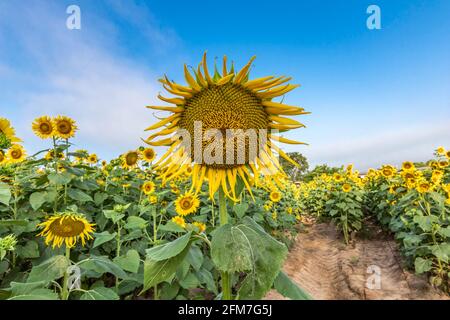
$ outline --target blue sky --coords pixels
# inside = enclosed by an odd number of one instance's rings
[[[424,160],[430,157],[434,148],[442,144],[450,149],[450,38],[450,1],[426,0],[367,1],[361,0],[310,1],[178,1],[43,1],[0,0],[0,116],[11,120],[31,153],[45,147],[46,143],[33,136],[30,125],[34,118],[43,114],[72,116],[77,120],[80,130],[74,142],[80,147],[95,151],[103,158],[110,158],[139,145],[144,129],[156,120],[144,106],[155,103],[160,87],[156,80],[166,72],[171,79],[182,81],[182,64],[196,65],[206,49],[212,63],[214,57],[227,56],[240,67],[253,55],[258,56],[251,73],[255,77],[274,74],[291,76],[303,86],[286,96],[285,101],[290,104],[300,105],[313,114],[299,117],[308,127],[291,132],[286,136],[308,142],[309,146],[287,147],[288,151],[299,151],[305,154],[312,165],[324,163],[338,165],[352,162],[361,170],[386,163],[399,164],[403,159]],[[81,30],[67,30],[66,25],[66,7],[73,4],[81,8]],[[381,30],[370,30],[366,28],[367,8],[372,3],[381,8]]]

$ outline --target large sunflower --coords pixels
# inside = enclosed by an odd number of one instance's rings
[[[249,179],[254,176],[256,185],[260,173],[273,175],[275,181],[279,176],[273,174],[282,170],[275,153],[296,165],[275,143],[279,142],[293,144],[304,144],[275,135],[275,130],[285,131],[305,126],[299,122],[285,116],[302,115],[307,113],[301,108],[272,101],[276,97],[282,96],[299,85],[285,84],[292,78],[269,76],[249,81],[249,70],[254,57],[238,72],[234,72],[234,67],[228,68],[225,56],[221,74],[216,67],[213,77],[209,74],[205,53],[193,77],[185,64],[184,71],[187,86],[178,84],[165,77],[159,80],[165,89],[178,97],[168,98],[157,95],[162,100],[175,106],[147,106],[152,109],[172,112],[172,115],[147,128],[147,130],[163,129],[149,136],[145,142],[153,146],[169,146],[168,151],[157,161],[157,168],[163,169],[161,175],[163,182],[172,179],[185,172],[186,165],[193,166],[192,175],[192,191],[198,193],[205,179],[209,181],[209,196],[212,197],[220,186],[228,197],[235,199],[235,182],[240,178],[251,194]],[[179,137],[183,131],[189,133],[191,141],[185,141]],[[211,136],[208,137],[208,132],[216,132],[214,144],[210,144]],[[203,152],[208,152],[213,161],[202,157]],[[256,134],[256,140],[246,134],[250,131]],[[159,136],[167,137],[156,141]],[[195,135],[200,132],[200,139]],[[200,146],[200,157],[197,151]],[[201,123],[201,130],[197,129]]]
[[[16,136],[15,130],[11,125],[10,121],[7,119],[0,117],[0,138],[3,136],[5,138],[11,143],[15,143],[20,142],[22,141],[17,137]]]
[[[26,156],[26,152],[24,148],[21,145],[15,144],[8,149],[7,154],[7,161],[11,163],[17,163],[22,162],[25,160]]]
[[[36,225],[44,229],[36,236],[44,236],[46,245],[53,242],[52,248],[59,247],[64,243],[68,248],[74,247],[79,238],[84,247],[86,240],[93,239],[92,234],[94,231],[94,224],[90,224],[82,215],[71,213],[64,213],[62,214],[57,214],[49,218],[45,222]]]
[[[64,116],[58,116],[53,120],[54,124],[55,136],[64,139],[68,139],[74,137],[77,127],[74,120],[68,117]]]
[[[46,139],[52,137],[54,132],[54,125],[51,118],[47,116],[43,116],[34,120],[32,124],[32,129],[35,134],[42,139]]]

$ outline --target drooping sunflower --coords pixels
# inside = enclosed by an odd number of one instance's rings
[[[138,151],[134,150],[130,151],[129,151],[123,155],[122,156],[122,167],[125,169],[130,169],[136,167],[140,158],[140,155]]]
[[[0,117],[0,137],[3,136],[10,142],[12,143],[16,143],[21,142],[21,138],[20,140],[16,135],[15,130],[11,125],[10,121],[8,119]]]
[[[155,159],[156,155],[156,154],[153,148],[145,148],[145,149],[141,151],[141,153],[143,160],[150,163],[151,162]]]
[[[226,57],[224,57],[221,74],[216,67],[213,76],[209,73],[205,53],[201,62],[192,75],[185,64],[184,73],[187,85],[181,85],[171,81],[166,77],[159,79],[166,91],[178,97],[168,98],[158,95],[160,99],[174,106],[147,106],[151,109],[172,112],[172,115],[149,127],[145,130],[163,129],[149,136],[146,141],[151,146],[169,146],[168,151],[157,161],[157,168],[166,169],[161,176],[163,182],[174,178],[185,172],[185,165],[193,166],[191,191],[197,194],[206,179],[208,182],[210,199],[220,187],[229,198],[235,199],[235,187],[237,180],[241,179],[251,194],[249,181],[253,175],[256,183],[260,173],[271,175],[276,182],[279,176],[273,174],[282,171],[276,153],[294,165],[298,165],[278,147],[275,143],[305,144],[276,135],[275,130],[285,131],[305,126],[301,123],[286,116],[291,116],[307,114],[304,109],[273,101],[274,97],[280,97],[299,86],[286,83],[292,78],[271,76],[250,80],[249,73],[253,58],[238,72],[234,72],[234,65],[229,70]],[[179,132],[190,133],[189,142],[179,137]],[[166,138],[155,141],[156,137],[166,136]],[[214,143],[209,142],[215,136]],[[196,151],[200,146],[200,154]],[[253,139],[249,136],[253,133]]]
[[[199,233],[203,233],[206,229],[206,225],[204,223],[200,222],[193,222],[192,224],[196,227],[197,227]]]
[[[82,215],[73,213],[64,213],[60,214],[56,214],[36,226],[44,229],[36,236],[45,237],[45,244],[48,245],[53,241],[52,248],[60,247],[64,244],[70,248],[76,245],[78,239],[81,239],[82,246],[85,246],[86,240],[94,239],[91,234],[95,231],[94,227],[95,225],[88,222]]]
[[[19,163],[24,161],[26,157],[26,152],[22,145],[14,144],[8,149],[6,156],[9,163]]]
[[[52,137],[54,132],[54,124],[51,118],[47,116],[43,116],[34,120],[32,124],[32,129],[35,134],[40,138],[42,139],[46,139]]]
[[[155,191],[155,183],[151,181],[146,181],[142,186],[142,190],[146,195],[150,195],[151,194]]]
[[[196,211],[198,208],[200,204],[199,198],[195,195],[190,192],[188,192],[183,195],[181,195],[176,199],[175,204],[175,208],[177,213],[181,216],[185,216],[190,214]]]
[[[91,164],[96,164],[98,161],[98,156],[95,154],[90,154],[87,159],[87,161]]]
[[[276,203],[280,201],[282,196],[281,197],[281,193],[277,190],[272,190],[274,191],[271,191],[269,196],[270,200],[274,203]]]
[[[58,116],[53,120],[54,126],[54,135],[59,138],[64,139],[68,139],[74,137],[76,130],[78,129],[76,125],[74,120],[68,117],[64,116]]]

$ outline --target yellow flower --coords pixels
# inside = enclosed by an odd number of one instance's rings
[[[272,219],[277,220],[277,213],[275,210],[272,214]]]
[[[13,127],[11,125],[10,121],[4,118],[0,117],[0,138],[3,134],[11,143],[16,143],[21,142],[21,140],[15,136],[15,131]]]
[[[352,188],[350,184],[346,183],[344,185],[343,183],[342,190],[347,193],[351,191]]]
[[[122,184],[122,187],[126,189],[130,188],[131,186],[131,184],[129,183],[126,183]]]
[[[186,227],[186,224],[184,218],[180,216],[176,216],[170,220],[172,220],[172,221],[181,227],[184,228]]]
[[[134,150],[135,151],[129,151],[123,155],[122,156],[122,167],[125,169],[130,169],[136,167],[140,158],[139,152]]]
[[[88,162],[92,164],[96,164],[98,162],[98,158],[96,154],[90,154],[87,159]]]
[[[0,151],[0,165],[4,164],[7,161],[5,153],[1,150]]]
[[[409,161],[405,161],[404,163],[403,161],[402,168],[405,172],[406,171],[414,170],[415,168],[414,164],[413,163]]]
[[[429,191],[431,187],[429,183],[426,181],[423,181],[419,182],[416,188],[416,190],[420,193],[425,193]]]
[[[292,214],[293,212],[293,208],[292,207],[288,207],[287,206],[286,211],[288,214]]]
[[[94,232],[94,224],[90,224],[82,215],[71,213],[55,214],[46,220],[46,221],[36,226],[43,229],[37,236],[45,237],[45,244],[48,245],[53,242],[52,248],[59,247],[65,243],[66,247],[70,248],[76,245],[78,239],[81,239],[82,246],[85,246],[85,241],[93,238],[91,234]]]
[[[55,151],[56,150],[52,149],[48,151],[45,156],[45,159],[50,161],[51,160],[55,159]],[[65,157],[64,153],[60,152],[57,153],[57,158],[60,159],[64,159]]]
[[[194,212],[199,208],[200,202],[197,196],[189,192],[185,193],[185,194],[178,197],[175,202],[175,208],[177,213],[182,216],[185,216]]]
[[[158,168],[168,168],[162,176],[163,182],[170,180],[182,173],[185,165],[193,166],[192,177],[192,189],[195,194],[199,192],[204,181],[208,182],[211,200],[218,189],[222,188],[226,196],[236,201],[235,186],[239,176],[251,195],[250,177],[258,178],[260,173],[265,173],[275,180],[280,179],[275,173],[281,169],[275,155],[274,151],[291,163],[296,163],[271,141],[294,144],[300,143],[269,133],[264,143],[258,147],[250,140],[258,140],[263,135],[260,131],[275,129],[283,131],[303,127],[301,123],[290,118],[290,116],[306,114],[303,109],[272,101],[276,97],[282,96],[299,86],[285,83],[291,79],[283,77],[275,78],[271,76],[252,80],[248,77],[253,57],[239,72],[235,72],[233,67],[228,69],[226,57],[224,58],[222,72],[216,71],[212,77],[209,73],[205,54],[193,77],[185,64],[184,70],[187,86],[174,83],[166,77],[160,80],[167,92],[179,96],[175,98],[166,98],[160,95],[158,97],[174,106],[148,106],[152,109],[172,112],[170,116],[147,128],[148,131],[162,128],[162,131],[150,135],[146,141],[150,146],[166,146],[170,147],[157,163]],[[222,136],[214,140],[215,144],[208,144],[207,137],[202,135],[197,142],[171,138],[180,129],[189,133],[191,138],[198,137],[196,128],[199,122],[202,126],[201,132],[214,132]],[[202,154],[209,153],[212,159],[195,156],[195,149],[199,142],[205,150],[199,150]],[[255,135],[254,139],[248,137],[249,130]],[[188,153],[187,145],[195,146]],[[156,141],[154,139],[161,136],[167,137]],[[249,152],[259,148],[259,152]],[[233,156],[227,158],[227,154]]]
[[[352,173],[353,169],[353,164],[349,164],[346,168],[346,170],[348,173]]]
[[[154,182],[150,181],[146,181],[142,186],[142,188],[143,192],[147,195],[149,195],[155,191],[155,186]]]
[[[58,116],[53,120],[54,126],[54,135],[59,138],[64,139],[68,139],[74,136],[77,129],[77,127],[74,120],[68,117],[64,116]]]
[[[441,155],[445,155],[446,153],[446,151],[444,147],[443,146],[439,146],[436,150],[437,154]]]
[[[145,148],[141,153],[143,160],[145,160],[147,162],[152,162],[155,158],[156,154],[153,148]]]
[[[389,165],[384,165],[383,167],[382,165],[381,174],[386,178],[388,178],[393,177],[396,171],[395,168]]]
[[[26,156],[26,152],[24,148],[21,145],[15,144],[8,149],[7,154],[7,161],[11,163],[17,163],[22,162],[25,160]]]
[[[442,160],[438,162],[438,163],[439,168],[443,168],[442,169],[447,167],[449,164],[450,163],[446,160]]]
[[[206,225],[204,223],[198,222],[194,222],[193,225],[197,227],[199,231],[199,233],[203,233],[206,229]]]
[[[47,116],[43,116],[34,120],[32,124],[32,129],[35,134],[40,138],[42,139],[46,139],[52,137],[54,132],[54,125],[51,118]]]
[[[340,182],[343,181],[343,177],[342,175],[338,173],[334,173],[333,176],[333,177],[336,182]]]
[[[447,150],[445,154],[448,159],[450,159],[450,150],[448,150],[448,152]]]
[[[158,200],[157,196],[153,195],[150,195],[148,199],[149,199],[150,204],[156,204]]]
[[[282,197],[280,192],[278,190],[274,190],[270,193],[269,197],[272,202],[276,203],[280,201]]]

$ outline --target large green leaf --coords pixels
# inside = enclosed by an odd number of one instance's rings
[[[445,262],[449,262],[450,254],[450,243],[444,243],[442,244],[441,244],[430,246],[431,251],[436,257]]]
[[[170,280],[172,278],[180,264],[182,263],[189,250],[189,245],[184,248],[184,250],[177,255],[165,260],[158,261],[147,258],[144,264],[144,284],[143,289],[141,293],[158,284],[162,282]]]
[[[27,294],[18,295],[10,297],[8,300],[58,300],[58,296],[57,293],[53,292],[54,291],[47,289],[43,288],[41,289],[37,289]]]
[[[302,289],[287,276],[284,272],[280,271],[274,282],[274,286],[277,291],[284,296],[293,300],[312,300],[312,297]]]
[[[110,241],[116,237],[117,233],[115,232],[111,234],[107,231],[103,231],[105,232],[94,234],[95,239],[94,241],[93,248],[95,248],[105,243]]]
[[[416,274],[417,273],[419,274],[430,271],[432,267],[432,261],[430,260],[424,259],[420,257],[417,257],[414,262]]]
[[[240,224],[233,226],[227,224],[221,227],[214,233],[211,244],[212,256],[213,261],[219,270],[230,272],[247,271],[248,273],[239,290],[238,295],[240,299],[261,299],[270,289],[281,268],[283,262],[287,254],[287,250],[286,246],[269,235],[251,218],[245,217]]]
[[[27,280],[28,283],[41,281],[45,281],[47,283],[53,280],[58,279],[62,277],[69,266],[70,263],[66,257],[62,255],[56,255],[45,261],[39,265],[32,268]]]
[[[0,203],[5,204],[3,205],[9,206],[9,202],[11,198],[11,192],[10,187],[6,184],[2,182],[0,182]]]
[[[71,180],[72,179],[72,175],[68,172],[62,172],[58,173],[52,173],[48,175],[49,182],[52,184],[59,185],[64,185],[68,184]]]
[[[191,232],[188,233],[173,241],[165,244],[156,246],[152,248],[146,250],[147,258],[148,258],[154,261],[163,261],[178,255],[186,248],[190,240],[191,236]]]
[[[130,272],[135,273],[137,273],[139,269],[140,262],[140,258],[139,254],[136,250],[132,249],[127,251],[126,255],[114,258],[114,262],[123,269]]]
[[[140,217],[136,216],[129,216],[127,220],[127,222],[124,227],[127,229],[144,229],[147,225],[147,221]]]
[[[80,298],[80,300],[119,300],[119,297],[115,291],[109,288],[101,287],[97,287],[92,289],[85,292],[84,293]]]
[[[236,214],[239,218],[242,218],[245,214],[249,207],[249,205],[247,203],[243,202],[244,203],[237,204],[233,206],[233,209]]]
[[[37,242],[32,240],[28,240],[25,246],[17,246],[16,248],[17,255],[23,258],[37,258],[40,256],[39,249]]]
[[[10,283],[11,291],[12,296],[23,295],[28,294],[37,289],[39,289],[44,288],[46,284],[45,281],[40,281],[36,282],[31,282],[27,283],[13,282]]]
[[[47,200],[47,192],[35,192],[31,194],[30,197],[29,201],[31,206],[35,211],[39,209]]]
[[[78,201],[82,203],[91,201],[92,203],[93,201],[93,200],[91,196],[78,189],[69,189],[67,195],[74,200]]]
[[[8,219],[10,220],[0,220],[0,226],[8,227],[15,226],[27,226],[29,222],[26,220],[14,220]]]
[[[78,264],[80,268],[94,271],[101,274],[106,273],[110,273],[121,279],[126,279],[128,278],[127,274],[123,270],[123,269],[110,260],[105,256],[96,256],[92,255],[87,259]]]

